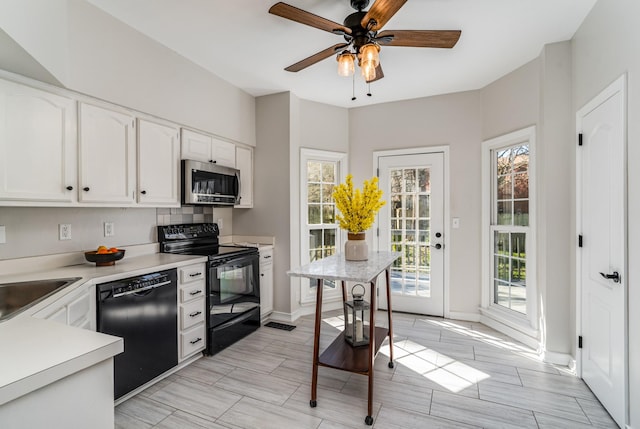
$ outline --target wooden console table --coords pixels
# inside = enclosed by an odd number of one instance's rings
[[[381,251],[369,253],[367,261],[346,261],[343,254],[334,255],[286,272],[288,275],[313,279],[317,279],[317,287],[314,338],[313,365],[310,406],[314,408],[317,404],[317,379],[319,366],[329,367],[356,373],[368,376],[368,413],[365,419],[366,425],[372,425],[373,421],[372,413],[374,373],[374,359],[385,337],[389,336],[390,359],[388,364],[389,368],[393,368],[393,342],[390,279],[390,268],[393,263],[402,253],[396,252]],[[344,330],[323,353],[319,355],[319,346],[322,315],[322,304],[323,280],[341,281],[343,301],[347,299],[345,282],[350,281],[370,284],[370,342],[368,346],[353,347],[344,340]],[[375,291],[377,278],[382,271],[386,272],[388,315],[388,329],[375,326],[376,295]]]

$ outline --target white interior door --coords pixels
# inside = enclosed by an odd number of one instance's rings
[[[627,355],[626,291],[627,283],[625,267],[626,255],[625,178],[625,105],[624,80],[621,79],[578,113],[578,124],[582,126],[582,147],[578,152],[578,165],[581,173],[578,179],[580,203],[578,209],[578,220],[583,238],[583,246],[580,256],[581,267],[579,274],[581,289],[582,377],[619,425],[624,428],[627,405],[626,391]]]
[[[379,216],[379,226],[378,249],[398,251],[403,254],[392,266],[391,272],[392,310],[439,316],[444,316],[444,153],[432,153],[394,156],[383,156],[379,158],[379,186],[383,191],[387,203],[381,210]],[[386,293],[380,293],[379,302],[381,308],[387,308]]]

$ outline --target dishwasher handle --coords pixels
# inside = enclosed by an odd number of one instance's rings
[[[113,298],[117,298],[133,294],[137,294],[141,292],[147,291],[160,287],[173,283],[172,282],[171,280],[151,285],[141,288],[124,292],[113,294]]]

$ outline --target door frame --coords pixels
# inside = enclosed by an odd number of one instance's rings
[[[626,73],[619,77],[576,112],[576,130],[575,141],[578,142],[579,136],[582,132],[583,117],[620,91],[623,97],[622,103],[623,115],[623,167],[624,171],[623,212],[624,261],[621,275],[624,280],[624,305],[625,309],[624,326],[626,334],[624,342],[625,402],[625,424],[629,421],[629,317],[628,310],[629,300],[628,289],[629,285],[628,278],[628,195],[628,142],[627,77]],[[582,350],[579,346],[579,338],[583,335],[582,312],[583,286],[582,281],[583,254],[576,246],[575,270],[576,282],[576,321],[575,348],[576,352],[575,369],[578,376],[582,379]],[[582,218],[581,214],[582,200],[582,168],[583,156],[578,145],[576,145],[576,200],[575,204],[576,242],[578,241],[578,236],[582,234]]]
[[[445,318],[451,318],[449,305],[450,299],[450,246],[451,240],[449,240],[450,230],[450,176],[449,171],[450,149],[448,145],[430,146],[411,148],[376,151],[373,152],[373,171],[378,178],[379,176],[378,166],[379,164],[379,158],[389,156],[443,153],[443,228],[444,238],[443,243],[444,247],[443,276],[443,313]],[[373,251],[378,251],[379,219],[377,214],[374,224],[375,231],[377,231],[373,244]],[[378,286],[382,283],[378,281]]]

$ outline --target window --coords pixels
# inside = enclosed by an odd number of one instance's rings
[[[483,224],[483,251],[484,268],[483,313],[496,316],[516,328],[519,322],[527,322],[530,327],[537,327],[535,288],[535,238],[533,177],[534,169],[535,129],[532,127],[484,142],[483,152],[483,197],[484,203]]]
[[[301,156],[301,263],[305,264],[337,253],[344,242],[343,233],[336,222],[336,209],[332,196],[333,188],[344,180],[346,160],[346,154],[333,152],[307,149],[302,149]],[[315,298],[315,290],[317,282],[302,279],[301,302],[312,302]],[[324,281],[327,290],[324,297],[329,298],[333,295],[342,296],[334,281]]]

